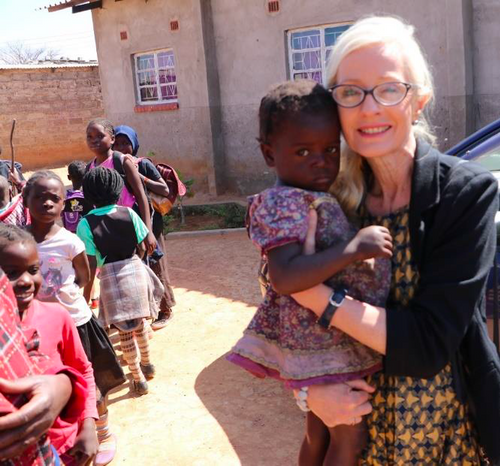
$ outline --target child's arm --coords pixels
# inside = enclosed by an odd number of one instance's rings
[[[90,279],[90,271],[89,262],[85,250],[73,258],[72,264],[75,271],[75,282],[80,288],[84,287],[89,283]]]
[[[90,255],[88,255],[88,260],[90,272],[89,280],[87,284],[85,285],[83,293],[85,299],[87,303],[90,302],[92,290],[95,278],[97,267],[97,263],[96,256]]]
[[[153,180],[144,176],[141,173],[140,176],[146,186],[148,190],[161,196],[166,197],[169,195],[169,189],[166,183],[163,179]]]
[[[141,183],[138,171],[133,163],[126,155],[123,159],[123,166],[127,180],[132,190],[137,202],[141,216],[141,217],[149,230],[149,233],[145,240],[145,244],[149,253],[152,253],[156,247],[156,240],[152,232],[152,226],[149,206],[145,192],[142,183]]]
[[[146,251],[146,248],[144,244],[144,241],[143,241],[136,246],[137,255],[138,255],[142,260]]]
[[[303,246],[296,242],[268,250],[269,274],[271,283],[276,292],[289,295],[312,287],[322,283],[352,263],[358,261],[375,257],[392,257],[392,240],[389,232],[386,228],[378,226],[373,226],[360,230],[352,240],[334,246],[311,255],[303,255]]]

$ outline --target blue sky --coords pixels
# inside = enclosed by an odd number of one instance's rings
[[[71,8],[51,13],[46,10],[37,11],[38,8],[51,4],[58,3],[62,0],[0,0],[0,48],[8,42],[14,42],[19,41],[33,48],[44,46],[58,50],[60,56],[72,58],[97,59],[93,31],[91,13],[90,11],[75,14],[71,14]]]

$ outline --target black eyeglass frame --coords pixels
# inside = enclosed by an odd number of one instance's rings
[[[367,96],[367,95],[371,95],[374,100],[379,104],[383,106],[388,107],[397,105],[403,101],[407,97],[408,93],[413,87],[417,87],[417,85],[412,84],[404,82],[388,82],[379,84],[371,89],[365,89],[357,85],[351,84],[339,84],[329,88],[329,90],[336,103],[340,106],[344,108],[353,108],[357,107],[363,103]],[[374,90],[381,86],[390,84],[400,84],[405,85],[406,91],[401,99],[395,103],[387,104],[379,101],[375,95]],[[363,92],[363,96],[360,102],[355,105],[351,106],[347,106],[342,104],[336,100],[334,90],[341,87],[353,87],[358,89]]]

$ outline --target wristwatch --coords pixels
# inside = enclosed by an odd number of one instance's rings
[[[318,323],[322,328],[328,329],[334,315],[337,310],[342,304],[345,298],[347,291],[344,287],[340,287],[335,289],[329,299],[328,304],[318,321]]]

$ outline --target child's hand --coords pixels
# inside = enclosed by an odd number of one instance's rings
[[[154,236],[150,231],[144,240],[144,244],[146,247],[146,251],[148,255],[154,254],[153,253],[157,246],[156,238]]]
[[[90,464],[90,461],[94,458],[97,453],[99,444],[97,438],[95,422],[91,417],[84,420],[81,431],[76,438],[74,446],[66,453],[75,459],[75,465],[85,465]]]
[[[376,257],[381,257],[388,258],[392,257],[392,238],[388,229],[384,227],[374,225],[360,230],[347,246],[348,249],[353,248],[352,252],[357,258],[357,260],[363,260]]]

